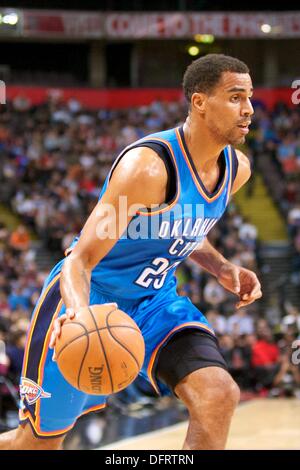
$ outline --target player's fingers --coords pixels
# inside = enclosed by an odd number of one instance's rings
[[[67,318],[67,315],[65,314],[64,313],[61,317],[55,320],[52,335],[54,336],[54,340],[55,339],[60,336],[61,333],[61,329],[63,324]]]
[[[49,345],[50,349],[53,349],[55,345],[56,335],[55,337],[54,332],[52,332],[50,339],[50,341]]]
[[[60,328],[62,324],[66,321],[68,317],[67,314],[64,314],[62,315],[58,318],[55,320],[54,325],[54,329],[56,328]]]
[[[52,349],[55,347],[56,338],[60,336],[61,332],[61,327],[63,323],[67,318],[67,316],[68,315],[64,314],[63,315],[54,321],[53,330],[50,339],[49,347]]]
[[[252,289],[250,293],[246,293],[241,296],[241,300],[248,300],[253,298],[256,299],[260,298],[262,296],[261,287],[260,283],[258,281]]]
[[[52,361],[56,362],[56,358],[55,349],[54,349],[52,357]]]
[[[117,308],[118,308],[118,304],[114,302],[110,303],[105,303],[101,305],[105,305],[110,306]]]
[[[75,310],[72,308],[67,308],[66,311],[66,315],[65,313],[66,318],[70,319],[74,319],[75,315]],[[64,315],[61,317],[60,318],[64,317]]]
[[[236,268],[235,267],[232,271],[232,277],[234,293],[239,294],[241,286],[240,287],[239,270]]]
[[[251,297],[255,297],[259,296],[260,297],[262,296],[261,287],[260,283],[259,283],[255,285],[250,294]]]
[[[246,306],[249,305],[254,302],[255,299],[251,300],[245,301],[241,301],[236,304],[236,308],[238,309]]]
[[[260,291],[260,296],[258,292],[258,294],[254,296],[248,296],[248,299],[246,300],[242,300],[236,304],[236,308],[238,309],[242,307],[244,307],[251,304],[256,301],[256,300],[262,296],[261,292]]]
[[[54,322],[53,329],[51,335],[50,342],[49,344],[50,348],[53,348],[55,344],[56,338],[57,337],[59,332],[60,332],[60,319],[56,319]]]

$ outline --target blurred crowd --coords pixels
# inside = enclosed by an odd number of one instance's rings
[[[282,103],[278,103],[272,113],[268,112],[261,107],[257,108],[254,116],[248,141],[250,147],[252,152],[254,163],[259,154],[265,156],[259,162],[267,186],[273,198],[286,220],[289,234],[292,243],[293,255],[293,260],[292,265],[293,275],[291,281],[300,286],[300,111],[299,107],[289,108]]]
[[[164,103],[157,101],[148,106],[127,110],[102,110],[95,112],[85,110],[75,98],[63,103],[59,92],[52,92],[47,102],[34,107],[24,95],[14,99],[0,116],[0,147],[1,157],[0,180],[0,202],[16,214],[21,223],[14,229],[8,229],[2,221],[0,228],[0,375],[7,383],[0,383],[0,396],[9,395],[9,383],[17,384],[21,369],[23,351],[30,315],[38,297],[46,275],[39,267],[38,260],[31,239],[33,233],[50,252],[62,255],[80,229],[94,206],[107,173],[115,157],[124,147],[147,134],[176,126],[183,122],[186,111],[185,103]],[[278,324],[267,322],[259,302],[237,311],[235,307],[236,298],[227,292],[213,279],[188,259],[177,271],[179,291],[181,295],[187,295],[206,315],[218,335],[221,349],[233,375],[244,390],[263,395],[299,394],[300,380],[299,367],[291,362],[292,347],[300,332],[300,312],[292,305],[286,303]],[[279,176],[281,196],[274,195],[287,220],[295,256],[293,265],[295,282],[300,282],[300,192],[299,188],[300,148],[300,113],[280,106],[271,114],[258,107],[249,139],[249,153],[254,165],[256,155],[267,153]],[[230,261],[258,272],[259,268],[257,229],[242,216],[232,201],[226,214],[210,234],[210,240]],[[123,397],[141,398],[144,386],[139,383],[129,388]],[[274,186],[273,173],[267,183]]]

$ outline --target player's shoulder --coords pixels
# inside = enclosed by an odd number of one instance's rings
[[[140,202],[148,208],[153,204],[159,205],[164,202],[168,178],[167,171],[163,161],[152,149],[145,147],[137,147],[128,150],[118,164],[113,173],[109,184],[112,191],[117,194],[130,195],[131,199],[136,202]]]
[[[140,146],[129,149],[126,153],[122,158],[118,165],[120,172],[125,172],[125,174],[130,175],[135,178],[145,179],[149,180],[162,179],[167,176],[167,172],[163,160],[152,148]]]
[[[234,149],[235,151],[236,156],[237,160],[237,170],[234,182],[232,188],[232,194],[236,192],[247,182],[251,175],[251,167],[249,159],[245,153],[238,149]]]
[[[248,167],[250,170],[250,163],[249,159],[245,153],[244,153],[239,149],[234,148],[237,158],[239,165],[241,164],[243,168],[244,167]]]

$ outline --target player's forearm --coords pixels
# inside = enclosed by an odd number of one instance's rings
[[[79,257],[73,257],[70,255],[65,261],[61,274],[60,281],[60,290],[63,301],[67,308],[72,308],[77,309],[89,305],[91,271],[85,267],[83,260]]]
[[[226,258],[213,247],[207,239],[205,239],[201,247],[195,251],[191,254],[190,258],[204,269],[213,275],[217,277],[220,270],[223,265],[227,262]]]

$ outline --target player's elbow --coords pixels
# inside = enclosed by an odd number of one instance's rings
[[[74,271],[74,270],[78,272],[86,271],[90,271],[93,267],[91,258],[87,252],[81,253],[76,253],[76,250],[75,252],[71,252],[66,259],[63,265],[61,273],[62,279],[66,276],[68,276],[70,272],[70,271]]]

